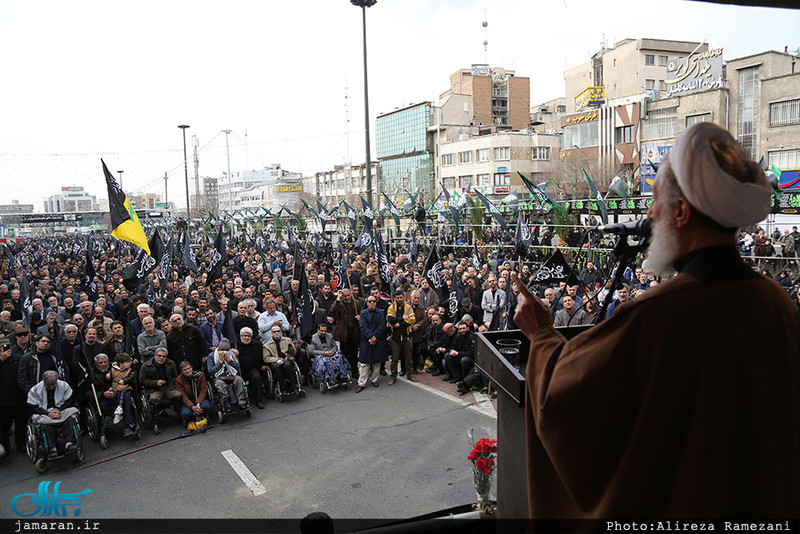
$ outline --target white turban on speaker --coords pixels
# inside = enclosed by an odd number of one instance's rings
[[[685,197],[692,206],[724,227],[737,228],[754,224],[763,220],[771,209],[772,188],[760,166],[748,157],[728,131],[711,123],[703,122],[691,126],[678,136],[661,169],[672,171]],[[742,183],[722,169],[717,162],[711,145],[711,141],[732,142],[741,153],[742,160],[746,161],[756,179],[756,183]]]

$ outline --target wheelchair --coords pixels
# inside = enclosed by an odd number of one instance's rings
[[[93,393],[90,393],[84,408],[84,415],[87,433],[92,440],[98,442],[100,446],[104,451],[108,446],[108,419],[114,417],[115,406],[106,407],[99,412],[98,403]],[[140,411],[137,406],[139,398],[138,392],[134,389],[130,391],[132,402],[132,416],[134,428],[132,430],[132,436],[137,442],[141,437],[141,427],[139,421],[139,415]]]
[[[36,471],[39,475],[46,470],[47,463],[53,460],[59,460],[71,456],[76,463],[82,462],[84,458],[84,454],[81,439],[81,432],[78,420],[78,415],[75,414],[70,416],[74,421],[72,441],[76,444],[76,449],[68,453],[60,453],[53,457],[48,457],[48,450],[54,445],[47,443],[47,436],[42,428],[42,424],[33,421],[33,417],[29,418],[26,428],[26,452],[28,457],[33,464]]]
[[[313,388],[318,388],[321,394],[325,394],[327,391],[341,387],[346,388],[353,383],[352,372],[346,359],[341,354],[341,352],[337,352],[347,366],[347,370],[344,376],[338,377],[328,376],[324,376],[324,373],[319,371],[318,364],[321,359],[332,357],[316,356],[312,359],[311,368],[307,376],[308,385]]]
[[[171,407],[180,420],[180,399],[172,400],[165,396],[163,397],[158,405],[154,407],[149,401],[149,394],[142,389],[137,396],[137,402],[140,409],[140,418],[142,426],[147,429],[153,431],[156,435],[160,434],[160,422],[163,417],[167,416],[167,410]]]
[[[266,371],[263,373],[264,381],[264,390],[265,394],[268,398],[272,398],[279,403],[285,398],[292,396],[298,396],[305,399],[306,393],[302,387],[300,367],[295,359],[290,360],[293,370],[295,382],[299,387],[297,392],[290,392],[284,391],[285,388],[283,384],[279,384],[274,378],[271,369],[268,364]]]
[[[244,413],[249,418],[252,414],[248,390],[245,382],[244,387],[245,402],[246,408],[241,408],[235,403],[230,403],[229,400],[232,389],[232,384],[225,384],[225,391],[218,390],[215,378],[207,375],[208,399],[212,406],[212,409],[216,416],[218,424],[223,424],[225,417],[229,415]]]

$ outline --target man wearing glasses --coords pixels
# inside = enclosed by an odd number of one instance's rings
[[[377,307],[379,297],[373,294],[366,298],[367,309],[360,312],[359,319],[361,338],[358,359],[359,376],[356,393],[363,391],[368,379],[374,387],[378,387],[378,379],[380,375],[380,371],[387,359],[386,334],[386,317],[383,311]]]

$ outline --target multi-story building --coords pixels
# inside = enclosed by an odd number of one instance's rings
[[[641,134],[641,155],[642,191],[649,191],[654,172],[649,162],[658,163],[672,146],[677,136],[687,127],[696,122],[706,121],[715,123],[727,129],[739,142],[749,157],[758,162],[763,156],[768,167],[774,165],[788,173],[800,174],[800,57],[784,52],[769,51],[732,60],[724,64],[723,88],[697,86],[698,92],[674,96],[653,102],[645,102],[646,106]],[[722,52],[719,48],[719,54],[707,61],[722,63]],[[781,176],[785,182],[788,176]]]
[[[526,131],[502,131],[440,144],[441,154],[440,158],[442,183],[449,192],[464,192],[470,185],[487,196],[504,196],[513,191],[527,195],[527,191],[517,173],[521,173],[537,183],[553,178],[558,171],[561,136],[557,134],[545,134]]]
[[[134,210],[155,210],[158,208],[157,204],[161,202],[161,197],[159,194],[151,193],[132,193],[128,195],[130,203]]]
[[[567,70],[564,74],[566,97],[566,113],[581,111],[581,101],[578,97],[584,94],[587,88],[603,88],[606,101],[649,93],[652,101],[666,96],[668,80],[672,77],[670,71],[675,69],[676,59],[688,56],[691,52],[703,53],[708,50],[708,45],[703,42],[690,42],[641,38],[620,40],[613,48],[603,48],[587,62]]]
[[[394,195],[406,189],[412,192],[430,190],[434,187],[434,157],[433,139],[429,132],[432,120],[433,107],[430,102],[421,102],[387,113],[378,115],[376,122],[376,153],[381,169],[381,177],[379,188],[374,189],[380,194]]]
[[[467,112],[472,114],[464,124],[481,125],[495,125],[510,126],[513,130],[527,129],[530,117],[530,79],[526,77],[516,77],[514,71],[498,67],[493,69],[488,65],[475,64],[469,69],[460,69],[450,76],[451,88],[440,95],[440,100],[448,99],[452,95],[463,95],[468,105],[462,107],[462,113]],[[452,102],[457,105],[459,101]]]
[[[366,181],[366,167],[363,163],[359,165],[337,165],[333,169],[317,173],[305,179],[306,185],[306,192],[319,198],[321,202],[332,209],[343,200],[347,201],[351,206],[357,209],[362,208],[358,196],[366,197],[367,186]],[[372,198],[373,206],[377,206],[378,197],[383,188],[382,164],[378,162],[372,162],[371,171],[372,187],[373,191]],[[387,194],[394,194],[394,190]]]
[[[99,208],[96,196],[91,195],[80,186],[61,187],[61,193],[49,197],[45,200],[44,205],[45,212],[52,213],[98,211]]]
[[[12,200],[10,204],[0,205],[0,215],[20,214],[27,213],[33,213],[34,208],[33,204],[20,204],[18,200]]]
[[[229,212],[242,208],[267,207],[274,205],[282,193],[289,193],[288,197],[282,199],[286,201],[297,201],[302,190],[301,176],[297,173],[292,173],[282,169],[278,163],[266,168],[249,171],[235,172],[231,178],[223,178],[218,180],[218,195],[219,209]]]

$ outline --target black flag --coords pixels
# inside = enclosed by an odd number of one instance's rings
[[[181,264],[189,270],[197,273],[199,269],[196,263],[194,254],[191,247],[191,242],[187,230],[184,234],[182,255],[181,260]]]
[[[535,273],[531,276],[529,283],[533,282],[540,283],[556,283],[564,281],[570,286],[579,284],[577,277],[573,272],[560,250],[556,250]]]
[[[362,229],[361,233],[358,238],[355,244],[355,248],[358,254],[363,254],[368,251],[372,248],[372,237],[369,229],[366,224]]]
[[[166,257],[165,253],[165,247],[161,239],[157,229],[156,229],[150,239],[148,245],[152,255],[148,254],[141,248],[135,260],[131,264],[123,273],[123,284],[129,291],[133,292],[141,282],[145,280],[150,272]]]
[[[209,284],[214,280],[222,276],[222,268],[228,260],[225,238],[223,231],[220,229],[215,243],[215,247],[210,250],[209,257],[210,256],[208,270],[209,274],[208,279]]]
[[[527,224],[522,213],[520,213],[518,217],[514,238],[515,250],[515,254],[522,258],[526,257],[532,242],[531,230]]]
[[[423,275],[428,281],[430,285],[436,292],[440,299],[440,300],[444,300],[444,291],[446,288],[446,281],[443,267],[441,263],[436,242],[433,247],[428,257],[423,271]]]
[[[408,261],[413,264],[415,264],[418,253],[418,248],[416,238],[416,231],[412,231],[411,241],[408,254]]]
[[[383,238],[380,232],[375,232],[373,239],[373,248],[379,267],[379,272],[382,286],[386,293],[388,293],[390,286],[390,277],[388,259],[385,249]]]
[[[365,219],[365,227],[367,231],[371,231],[373,226],[373,221],[375,216],[375,212],[369,203],[361,196],[363,214]]]
[[[476,270],[480,271],[481,266],[480,257],[477,245],[477,243],[474,243],[474,249],[472,259],[473,266],[474,266]]]
[[[298,322],[300,329],[300,338],[307,339],[314,333],[314,322],[313,318],[314,312],[314,306],[313,295],[309,285],[305,269],[305,262],[299,261],[295,261],[293,274],[293,278],[299,280],[298,297],[297,308]],[[301,256],[298,247],[294,248],[294,257],[299,259]]]
[[[87,239],[86,254],[86,265],[85,286],[90,292],[92,296],[96,296],[97,288],[94,279],[96,273],[93,262],[93,242],[91,238]]]
[[[158,267],[157,276],[161,282],[167,281],[171,276],[175,245],[174,242],[174,235],[172,235],[167,245],[163,249],[160,261],[158,263]]]

